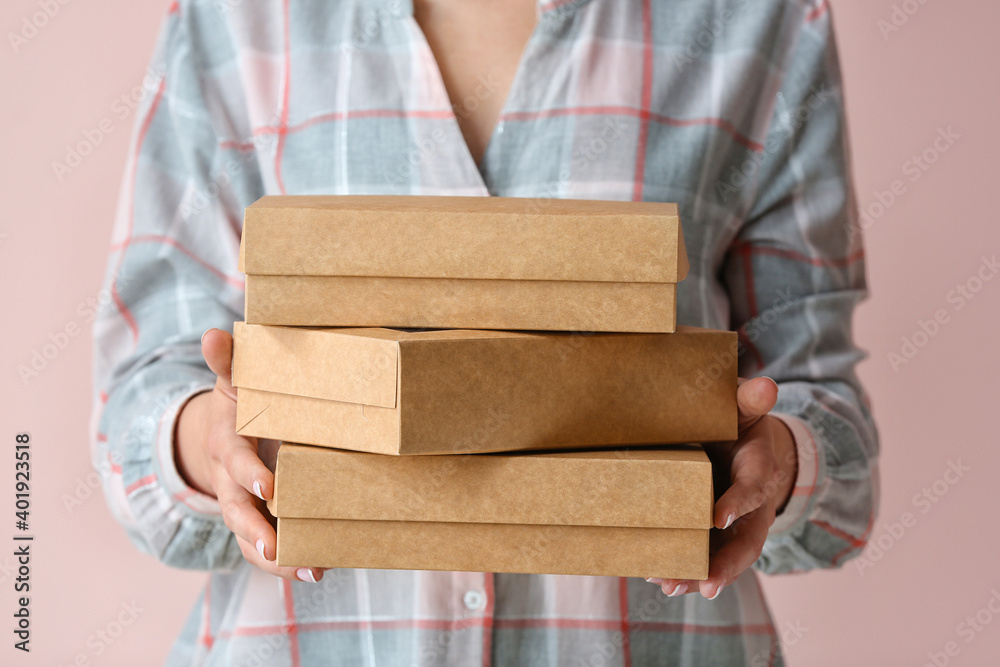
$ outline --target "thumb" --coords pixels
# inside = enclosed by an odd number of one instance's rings
[[[202,354],[211,371],[217,375],[216,387],[231,398],[236,401],[236,391],[233,387],[231,379],[232,371],[233,338],[228,332],[214,328],[206,331],[202,338]]]
[[[739,415],[738,422],[741,430],[753,423],[771,411],[775,406],[778,394],[778,387],[774,380],[768,377],[759,377],[750,379],[740,378],[738,382],[737,397],[737,403]]]

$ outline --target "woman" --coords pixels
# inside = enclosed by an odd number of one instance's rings
[[[863,254],[854,218],[837,57],[826,0],[736,0],[725,7],[701,0],[413,0],[276,1],[192,0],[170,5],[153,63],[162,76],[138,120],[106,277],[114,298],[96,322],[96,463],[114,463],[106,488],[109,503],[137,545],[170,566],[208,570],[211,577],[167,663],[171,665],[447,664],[700,665],[782,664],[780,649],[754,570],[775,573],[841,565],[865,544],[877,502],[877,434],[853,366],[863,357],[851,339],[851,313],[865,293]],[[678,322],[741,332],[740,375],[750,378],[740,385],[741,439],[711,450],[725,493],[717,500],[710,577],[696,582],[652,579],[293,568],[274,565],[275,537],[261,501],[271,495],[273,444],[235,436],[235,395],[229,376],[231,323],[243,316],[242,279],[236,268],[242,210],[261,195],[283,193],[468,195],[678,201],[692,269],[679,288]]]

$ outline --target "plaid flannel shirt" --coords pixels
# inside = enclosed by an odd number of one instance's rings
[[[781,665],[780,644],[755,575],[839,566],[864,546],[877,504],[877,434],[854,368],[863,355],[851,340],[851,312],[866,293],[863,252],[856,226],[846,144],[840,76],[827,0],[539,0],[538,21],[481,164],[474,163],[455,119],[496,87],[486,71],[475,94],[453,108],[408,0],[182,0],[167,9],[132,138],[104,281],[113,298],[95,322],[95,395],[91,433],[94,464],[107,472],[105,490],[109,505],[136,545],[168,565],[209,571],[208,582],[166,664],[170,665]],[[266,193],[401,194],[678,201],[692,269],[679,288],[679,322],[740,332],[740,375],[770,375],[781,387],[776,411],[795,433],[800,472],[790,501],[771,530],[760,560],[712,602],[693,594],[671,599],[642,579],[331,569],[319,585],[280,580],[246,564],[213,499],[188,488],[173,465],[172,444],[176,415],[184,400],[214,384],[200,353],[200,335],[209,327],[230,329],[242,316],[244,283],[236,265],[243,208]]]

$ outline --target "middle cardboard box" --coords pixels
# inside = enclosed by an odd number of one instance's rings
[[[237,322],[234,329],[233,385],[238,388],[237,434],[381,454],[441,454],[608,447],[734,440],[737,436],[737,337],[733,332],[681,327],[669,334],[564,333],[475,330],[437,330],[411,331],[380,328],[313,328],[253,325]]]

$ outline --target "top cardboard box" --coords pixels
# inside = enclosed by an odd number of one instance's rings
[[[676,328],[676,285],[687,273],[688,263],[676,204],[662,203],[483,197],[371,196],[296,196],[265,196],[246,208],[240,254],[240,268],[246,278],[246,321],[250,324],[325,326],[357,326],[670,333]]]

